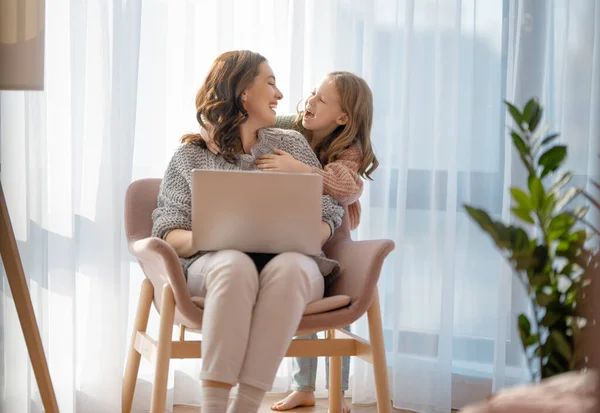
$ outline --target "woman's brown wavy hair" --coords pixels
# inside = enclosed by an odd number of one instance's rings
[[[356,143],[360,145],[363,156],[358,172],[361,177],[371,179],[371,175],[379,165],[373,150],[370,136],[373,118],[373,98],[371,90],[365,80],[351,72],[341,71],[335,71],[326,76],[333,80],[339,96],[342,110],[348,117],[347,123],[338,127],[334,132],[323,140],[314,150],[323,165],[336,161],[340,153]],[[302,124],[303,111],[299,111],[294,123],[294,129],[303,130]],[[312,133],[306,130],[306,136],[310,140]]]
[[[196,96],[196,117],[199,124],[206,129],[206,122],[214,127],[213,136],[222,156],[230,163],[234,163],[238,154],[243,153],[239,128],[247,119],[247,112],[242,103],[242,94],[252,83],[259,72],[259,65],[268,60],[263,56],[252,51],[243,50],[225,52],[217,57]],[[186,134],[180,140],[186,144],[196,144],[206,149],[206,145],[200,134]]]

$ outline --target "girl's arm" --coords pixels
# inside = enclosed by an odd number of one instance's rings
[[[293,131],[285,132],[283,135],[275,130],[265,130],[264,133],[273,134],[281,139],[281,150],[287,152],[289,157],[302,163],[306,168],[306,165],[316,168],[320,168],[320,163],[315,154],[304,137],[300,133]],[[343,207],[332,197],[325,194],[322,197],[322,220],[327,223],[330,229],[329,236],[333,234],[334,230],[341,225],[344,212]]]
[[[362,152],[358,145],[354,145],[341,153],[340,157],[335,161],[325,165],[323,169],[313,167],[311,172],[319,174],[323,177],[323,193],[332,197],[341,203],[347,205],[357,201],[361,195],[363,190],[363,181],[357,172],[359,168],[362,157]]]
[[[327,165],[321,170],[320,163],[316,166],[297,157],[297,155],[283,150],[274,150],[274,154],[261,155],[256,161],[257,166],[263,170],[273,172],[317,173],[323,176],[323,191],[324,195],[329,195],[338,201],[343,204],[350,204],[356,201],[362,193],[363,187],[363,182],[357,172],[362,158],[362,153],[359,146],[355,145],[342,152],[337,160]],[[306,147],[310,148],[307,142]]]

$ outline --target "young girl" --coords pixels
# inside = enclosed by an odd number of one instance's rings
[[[379,164],[373,152],[370,137],[373,114],[373,100],[370,88],[363,79],[349,72],[330,72],[313,91],[305,102],[304,110],[295,115],[277,116],[276,128],[297,130],[303,134],[323,165],[323,169],[311,167],[297,160],[288,153],[275,149],[274,154],[261,156],[256,162],[261,170],[276,172],[294,172],[317,173],[323,176],[323,192],[348,207],[349,222],[352,229],[356,228],[360,221],[361,208],[358,200],[363,191],[363,183],[361,177],[371,179],[371,175]],[[294,391],[289,396],[273,405],[272,410],[282,411],[301,406],[312,406],[316,403],[314,395],[317,366],[317,358],[294,358],[294,372],[292,388]],[[349,357],[343,357],[342,391],[348,390],[349,372]],[[218,151],[211,139],[206,139],[208,147],[214,152]],[[343,399],[342,413],[349,413],[350,409]],[[317,338],[316,334],[300,338]]]

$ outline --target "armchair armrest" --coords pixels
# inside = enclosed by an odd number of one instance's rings
[[[177,308],[183,317],[193,320],[201,319],[203,313],[192,302],[187,288],[187,284],[180,261],[174,249],[166,242],[160,238],[151,237],[133,241],[129,243],[129,249],[131,253],[138,261],[145,275],[151,282],[154,288],[154,304],[159,312],[162,295],[162,288],[165,283],[169,283],[173,291]]]

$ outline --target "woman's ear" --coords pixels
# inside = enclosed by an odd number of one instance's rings
[[[242,101],[245,102],[247,101],[247,93],[245,92],[243,92],[241,96]]]
[[[336,123],[339,125],[345,125],[348,121],[348,115],[345,113],[341,114],[336,120]]]

